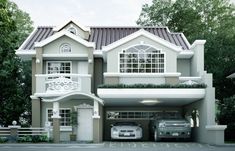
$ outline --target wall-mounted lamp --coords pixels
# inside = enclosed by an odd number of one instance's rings
[[[92,59],[88,59],[88,63],[92,63],[93,62]]]
[[[36,63],[39,64],[40,63],[40,59],[36,59]]]

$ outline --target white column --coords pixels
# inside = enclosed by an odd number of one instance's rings
[[[61,118],[59,114],[59,102],[53,102],[53,113],[52,118]]]
[[[93,118],[100,118],[99,111],[99,106],[98,101],[94,100],[93,111]]]

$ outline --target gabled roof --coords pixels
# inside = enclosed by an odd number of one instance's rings
[[[178,52],[182,50],[182,47],[178,46],[177,46],[174,44],[170,43],[170,42],[159,37],[154,35],[154,34],[151,33],[146,31],[147,30],[141,29],[140,30],[135,32],[135,33],[129,35],[115,42],[114,42],[107,46],[103,46],[102,49],[102,50],[107,51],[111,50],[123,44],[136,38],[140,36],[143,36],[148,38],[156,42],[160,43],[166,47],[167,47]]]
[[[90,27],[90,35],[88,39],[89,42],[95,42],[96,48],[94,49],[98,50],[101,50],[103,46],[106,46],[127,36],[141,29],[142,28],[140,27]],[[171,33],[168,29],[167,27],[143,27],[142,29],[143,29],[175,45],[178,46],[182,47],[182,49],[187,50],[190,48],[190,45],[183,33]],[[34,48],[34,44],[35,42],[39,42],[51,36],[56,33],[53,29],[53,27],[46,27],[48,26],[43,27],[41,26],[36,29],[32,35],[28,39],[20,48],[23,50],[33,50]]]
[[[71,33],[69,31],[63,30],[63,31],[56,33],[55,34],[51,36],[46,39],[42,40],[43,41],[37,42],[35,43],[35,47],[42,47],[59,38],[63,36],[66,36],[78,42],[87,47],[91,47],[95,48],[95,44],[93,42],[89,42],[83,39],[82,38]]]
[[[66,26],[71,23],[75,24],[76,25],[81,29],[86,32],[90,32],[90,28],[85,26],[84,26],[78,22],[78,21],[74,19],[71,19],[65,22],[65,23],[60,26],[57,27],[52,30],[56,31],[60,31],[61,30]]]

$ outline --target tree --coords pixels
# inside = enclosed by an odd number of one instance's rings
[[[15,54],[15,51],[26,37],[32,29],[32,22],[29,17],[26,13],[18,9],[18,7],[13,3],[6,0],[0,0],[0,92],[0,124],[5,125],[9,125],[14,120],[19,121],[20,116],[24,114],[27,111],[31,111],[28,107],[29,101],[29,95],[31,92],[25,82],[32,81],[28,79],[29,74],[24,71],[29,71],[27,70],[23,70],[23,67],[29,69],[29,67],[24,65],[27,63],[23,63]],[[28,30],[23,31],[19,28],[27,28]]]
[[[186,36],[190,42],[192,42],[197,39],[206,39],[207,41],[205,48],[205,68],[208,72],[213,73],[214,77],[213,83],[216,89],[216,98],[222,101],[224,97],[228,97],[234,94],[235,85],[231,81],[230,79],[226,79],[231,68],[234,68],[235,62],[235,26],[234,28],[235,20],[235,9],[234,5],[230,4],[228,0],[176,0],[175,2],[171,0],[153,0],[152,5],[143,5],[141,14],[137,22],[137,24],[144,26],[148,25],[155,26],[155,25],[166,26],[172,31],[177,32],[183,32]]]

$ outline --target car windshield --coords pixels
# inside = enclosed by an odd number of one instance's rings
[[[113,125],[115,126],[136,126],[138,125],[134,122],[118,122]]]
[[[165,119],[183,119],[181,115],[179,114],[181,113],[175,112],[166,112],[163,117]]]

